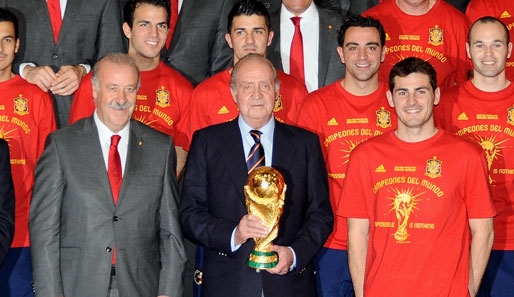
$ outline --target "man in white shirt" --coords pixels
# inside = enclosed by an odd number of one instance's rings
[[[295,26],[291,18],[300,17],[299,24],[301,34],[301,41],[303,48],[303,72],[305,84],[309,92],[327,85],[339,79],[344,77],[345,69],[339,58],[337,51],[337,33],[344,18],[343,15],[331,10],[320,9],[310,0],[283,0],[281,9],[272,15],[272,31],[275,32],[275,37],[267,52],[267,56],[276,68],[294,76],[295,72],[291,73],[291,51],[293,46],[295,33]]]
[[[99,61],[95,67],[92,80],[96,109],[94,114],[48,136],[46,147],[36,167],[34,188],[31,205],[29,227],[31,242],[34,290],[38,296],[181,296],[185,255],[177,212],[178,196],[175,174],[176,158],[173,141],[170,137],[131,119],[140,82],[140,74],[132,58],[122,54],[111,54]]]

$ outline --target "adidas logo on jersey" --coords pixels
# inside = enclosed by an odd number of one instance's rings
[[[467,116],[464,112],[460,114],[457,119],[460,120],[468,120],[468,117]]]
[[[333,118],[329,120],[327,124],[329,126],[337,126],[338,124],[338,123],[335,118]]]
[[[383,164],[380,165],[380,166],[376,168],[375,172],[377,173],[381,172],[383,172],[381,173],[386,172],[385,168]]]
[[[500,18],[511,18],[511,15],[506,11],[505,11],[501,14]]]
[[[225,114],[229,113],[229,111],[226,106],[223,106],[218,112],[218,114]]]

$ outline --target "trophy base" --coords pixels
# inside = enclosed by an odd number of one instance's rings
[[[278,257],[276,252],[263,252],[252,250],[247,261],[247,265],[252,268],[254,268],[258,271],[262,269],[268,269],[272,268],[276,266],[278,262]]]

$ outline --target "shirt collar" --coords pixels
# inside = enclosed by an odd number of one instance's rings
[[[303,18],[301,19],[303,20],[312,20],[317,18],[318,16],[318,11],[316,6],[313,1],[309,7],[301,14],[298,16]],[[283,3],[282,5],[280,15],[281,22],[287,20],[285,19],[290,20],[291,17],[295,17],[295,15],[286,9],[286,8]]]
[[[273,137],[275,125],[275,120],[273,116],[272,116],[270,120],[262,127],[258,130],[262,133],[262,137],[266,138],[267,139],[272,143],[273,141]],[[249,126],[245,121],[242,116],[238,116],[238,124],[241,131],[242,135],[249,135],[250,131],[255,129]]]
[[[130,127],[130,119],[128,122],[125,126],[124,128],[123,128],[117,133],[112,132],[99,118],[97,114],[97,111],[95,109],[94,116],[94,120],[97,127],[98,132],[101,143],[108,140],[110,143],[110,139],[112,135],[120,135],[122,139],[128,139]]]

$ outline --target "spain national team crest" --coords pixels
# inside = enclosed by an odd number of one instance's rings
[[[514,125],[514,107],[511,107],[507,109],[508,113],[508,117],[507,122],[508,123],[512,125]]]
[[[435,46],[439,46],[439,45],[443,44],[443,30],[438,27],[438,25],[435,25],[435,28],[433,28],[429,29],[429,41],[428,43]]]
[[[280,94],[275,102],[274,110],[272,111],[277,112],[283,109],[283,105],[282,103],[281,96]]]
[[[170,106],[170,92],[166,90],[165,89],[163,85],[161,88],[162,89],[156,90],[156,105],[157,105],[163,108]]]
[[[381,110],[376,111],[377,119],[377,123],[376,125],[382,128],[386,128],[391,127],[391,121],[390,112],[384,109],[384,107],[381,107]]]
[[[21,116],[25,115],[29,113],[28,108],[28,99],[24,98],[23,97],[21,93],[19,96],[19,97],[14,98],[14,113],[15,113]]]
[[[443,161],[437,160],[436,156],[434,156],[433,159],[431,159],[427,160],[426,170],[425,175],[430,177],[432,178],[436,178],[441,176],[442,162]]]

